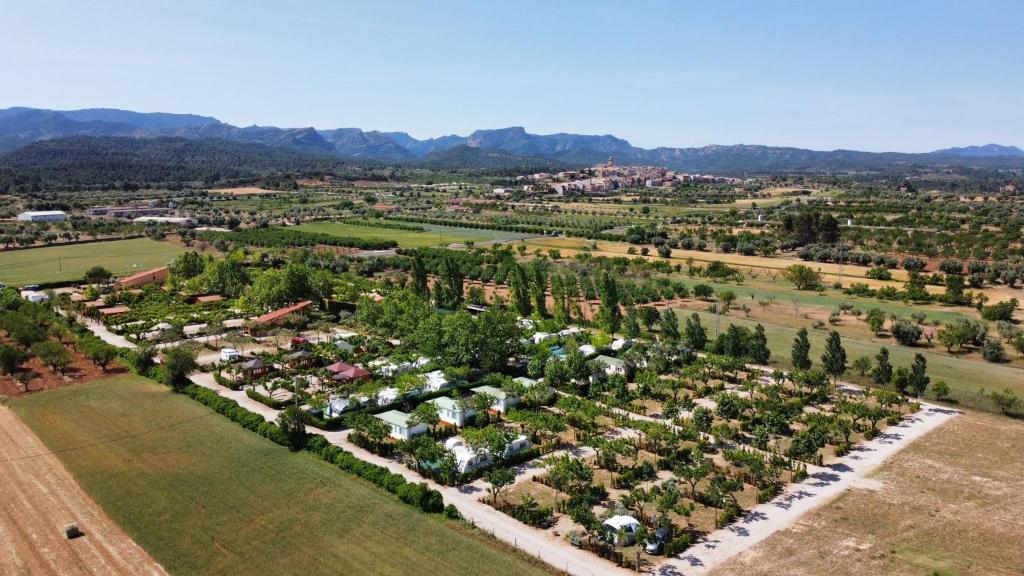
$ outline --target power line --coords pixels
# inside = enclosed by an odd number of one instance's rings
[[[154,432],[165,430],[183,425],[217,414],[217,412],[210,412],[195,417],[175,422],[162,426],[142,431],[88,444],[51,451],[33,454],[0,460],[0,462],[11,462],[32,459],[40,457],[60,454],[117,442],[127,439],[142,436]]]

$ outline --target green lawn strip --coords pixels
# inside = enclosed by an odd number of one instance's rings
[[[440,244],[463,243],[467,241],[486,242],[524,238],[528,235],[504,231],[444,226],[432,224],[408,223],[410,225],[417,225],[423,227],[423,232],[388,228],[377,228],[369,226],[349,224],[342,222],[314,222],[297,226],[295,229],[334,235],[372,239],[392,239],[405,247],[419,247],[436,246]]]
[[[873,357],[883,345],[889,349],[892,364],[897,367],[910,365],[916,352],[923,354],[928,364],[928,373],[933,384],[942,379],[951,387],[951,398],[966,406],[992,410],[996,409],[989,399],[980,393],[981,388],[988,392],[1009,388],[1019,395],[1024,394],[1024,370],[1010,366],[960,359],[924,348],[908,348],[892,342],[883,343],[843,337],[842,341],[848,357],[848,364],[861,355]],[[792,369],[790,355],[792,343],[798,329],[763,323],[771,352],[771,365],[786,369]],[[809,338],[811,345],[811,357],[816,365],[820,365],[820,356],[824,349],[827,330],[809,330]],[[722,315],[720,325],[723,332],[729,323],[751,328],[759,322],[732,315]],[[710,338],[715,336],[715,315],[710,312],[698,312]],[[693,312],[679,309],[678,314],[681,323]],[[845,377],[855,383],[860,381],[859,376],[851,371]]]
[[[27,396],[11,402],[14,410],[59,457],[87,491],[126,531],[172,573],[412,574],[429,567],[438,574],[478,574],[482,565],[494,574],[545,574],[544,569],[498,549],[473,535],[453,529],[449,521],[407,507],[387,493],[305,453],[294,453],[243,429],[205,407],[152,382],[136,377],[120,377]]]
[[[143,238],[111,241],[4,251],[0,252],[0,282],[10,285],[39,284],[81,279],[85,271],[94,266],[102,266],[116,275],[125,275],[164,265],[184,250],[179,245]]]

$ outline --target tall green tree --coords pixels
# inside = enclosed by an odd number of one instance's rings
[[[674,310],[669,307],[665,307],[661,313],[659,324],[659,339],[667,343],[674,344],[678,343],[681,338],[678,319]],[[689,321],[686,323],[689,325]]]
[[[823,366],[827,374],[831,376],[834,382],[846,372],[847,366],[847,355],[838,332],[834,330],[830,332],[826,342],[825,350],[821,358]]]
[[[701,323],[700,316],[695,312],[686,320],[685,329],[685,341],[686,345],[695,350],[702,350],[706,347],[708,339],[707,332]]]
[[[876,357],[876,365],[872,372],[872,380],[878,386],[883,387],[888,385],[892,382],[893,374],[893,368],[890,362],[890,354],[886,347],[881,347]]]
[[[531,261],[529,269],[531,299],[533,303],[534,312],[541,317],[547,317],[547,312],[546,303],[548,282],[547,267],[546,261],[539,259]]]
[[[770,358],[770,352],[764,327],[758,322],[748,344],[748,354],[754,363],[762,365],[767,365]]]
[[[601,326],[611,334],[617,333],[621,327],[622,313],[620,307],[620,302],[619,287],[617,281],[608,271],[604,271],[601,277],[598,290],[601,303],[601,307],[598,313],[598,321]]]
[[[796,336],[792,347],[791,358],[792,363],[795,368],[801,370],[809,370],[812,364],[809,356],[810,350],[810,345],[806,328],[801,328],[798,332]]]
[[[510,260],[507,278],[511,303],[520,316],[526,317],[530,315],[532,311],[532,303],[530,297],[529,281],[526,270],[518,263]]]
[[[429,299],[428,272],[421,253],[417,252],[413,257],[411,269],[412,290],[415,295],[423,299]]]
[[[910,369],[908,384],[908,389],[918,397],[922,396],[930,383],[930,379],[927,375],[927,363],[925,358],[921,353],[916,353]]]

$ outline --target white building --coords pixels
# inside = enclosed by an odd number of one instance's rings
[[[445,448],[453,453],[458,471],[464,473],[489,465],[494,461],[493,455],[485,448],[475,450],[466,444],[462,438],[457,436],[445,440]],[[529,448],[531,442],[524,436],[520,435],[507,444],[502,456],[506,458]]]
[[[626,375],[626,365],[623,360],[608,356],[602,355],[595,358],[594,361],[602,366],[606,374],[611,375]]]
[[[450,397],[442,396],[429,401],[437,407],[440,421],[458,427],[464,426],[467,421],[475,415],[475,411],[471,408],[467,407],[463,408],[458,401]]]
[[[185,226],[196,222],[194,219],[185,217],[155,216],[144,216],[133,219],[133,222],[140,223],[157,223],[172,224],[180,226]]]
[[[504,413],[519,403],[520,399],[513,395],[508,394],[504,390],[492,386],[486,385],[471,389],[474,394],[479,394],[484,393],[489,395],[495,399],[490,409],[499,412]]]
[[[45,293],[40,291],[30,290],[25,290],[20,293],[21,297],[27,301],[36,303],[45,302],[49,300],[49,296]]]
[[[428,432],[428,428],[426,424],[421,423],[411,426],[409,422],[410,415],[406,413],[396,410],[391,410],[376,415],[377,418],[383,421],[390,426],[391,430],[389,434],[392,438],[399,440],[407,440],[417,435]]]
[[[36,222],[57,222],[66,220],[67,214],[63,211],[58,211],[28,211],[18,214],[17,220],[21,221]]]

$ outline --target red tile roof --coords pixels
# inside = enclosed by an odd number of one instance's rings
[[[145,279],[150,276],[160,274],[166,272],[168,269],[167,265],[160,267],[144,271],[119,279],[117,282],[122,285],[129,285],[136,281]]]
[[[255,323],[262,324],[273,321],[291,314],[311,306],[312,302],[307,300],[275,311],[273,311],[256,318]]]
[[[369,377],[371,373],[365,369],[355,366],[340,361],[327,367],[328,370],[335,374],[335,379],[339,379],[352,380]]]

